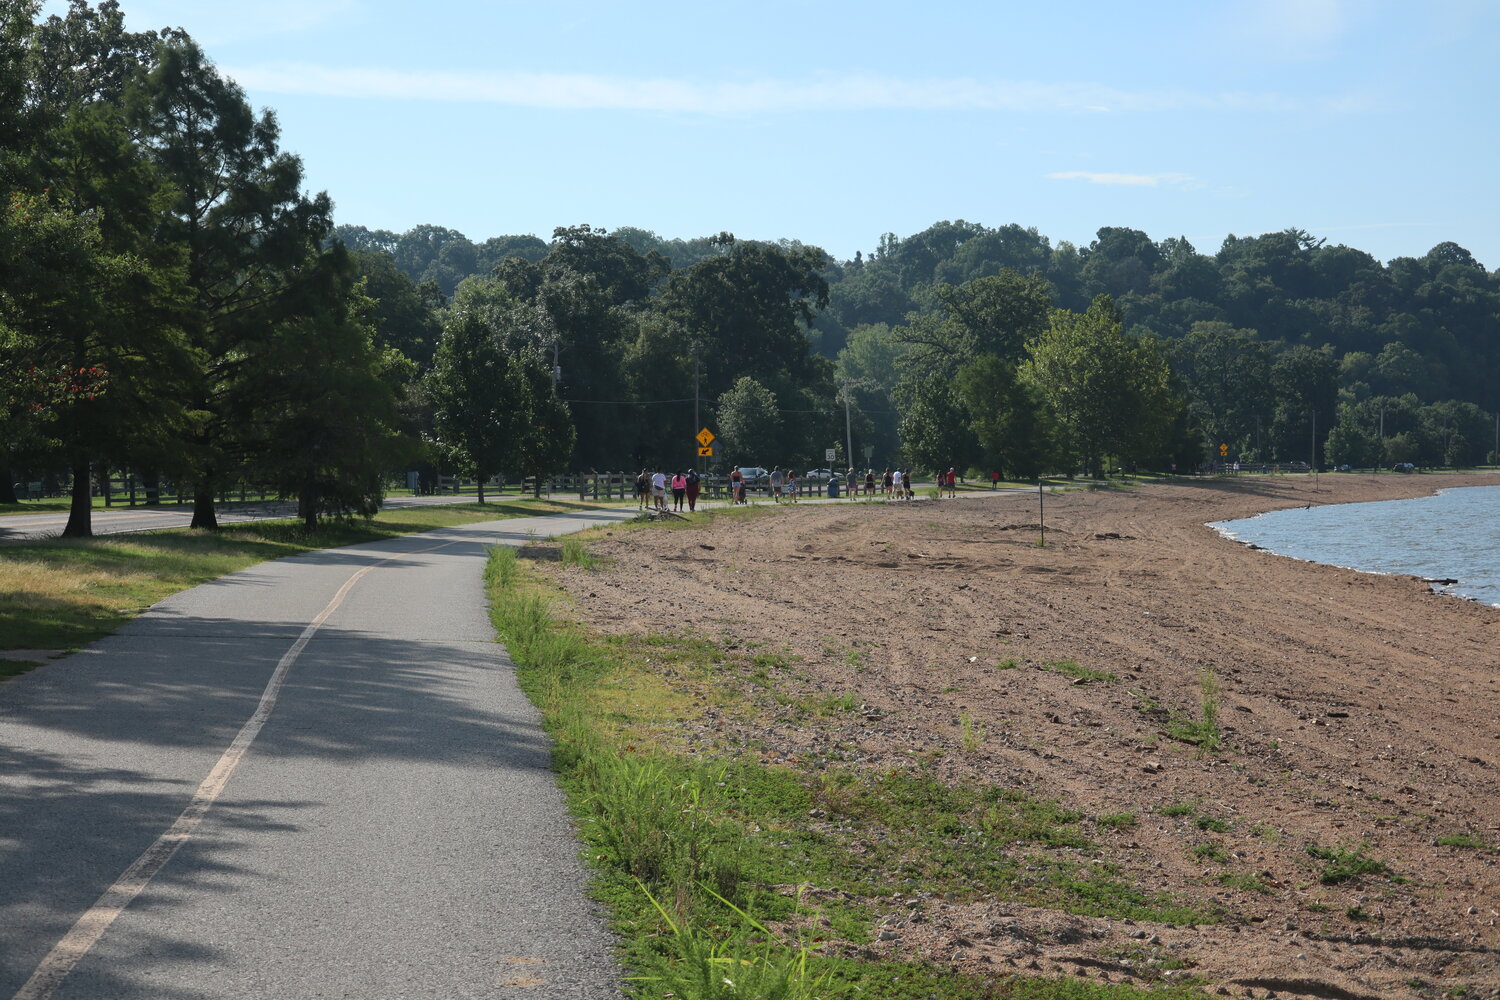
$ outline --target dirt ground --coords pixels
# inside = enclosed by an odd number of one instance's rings
[[[991,900],[963,904],[920,894],[893,903],[881,952],[936,960],[995,975],[1023,970],[1129,979],[1131,968],[1098,957],[1120,947],[1179,958],[1221,993],[1237,996],[1381,997],[1500,996],[1500,856],[1488,846],[1500,843],[1500,609],[1435,594],[1417,578],[1370,575],[1280,558],[1222,538],[1204,524],[1279,508],[1425,495],[1438,488],[1500,484],[1500,476],[1322,475],[1189,482],[1124,491],[1073,491],[1046,498],[1047,547],[1039,547],[1035,494],[972,495],[907,503],[806,505],[701,531],[618,532],[589,544],[613,569],[558,571],[585,620],[608,632],[691,631],[790,653],[809,692],[850,693],[861,708],[807,727],[726,721],[725,739],[755,744],[768,765],[834,745],[855,746],[854,766],[884,770],[930,754],[942,780],[1017,787],[1094,815],[1134,813],[1137,826],[1099,834],[1105,853],[1141,885],[1228,910],[1225,922],[1188,927],[1083,917]],[[1225,748],[1210,755],[1171,736],[1169,718],[1200,719],[1205,666],[1212,669]],[[1396,879],[1373,874],[1326,886],[1308,846],[1351,849],[1388,863]],[[1088,683],[1050,665],[1064,660],[1115,678]],[[1268,892],[1229,888],[1218,881],[1223,872],[1244,873]],[[1221,845],[1226,861],[1194,856],[1194,846]],[[1225,820],[1227,832],[1200,829],[1197,816]],[[1188,816],[1161,815],[1162,808],[1187,803]],[[1471,846],[1438,845],[1459,835]]]

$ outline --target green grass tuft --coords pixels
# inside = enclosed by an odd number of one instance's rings
[[[1069,676],[1084,683],[1103,682],[1108,682],[1116,680],[1116,675],[1111,672],[1081,666],[1073,660],[1048,661],[1043,664],[1044,668]]]
[[[1319,880],[1326,885],[1340,884],[1367,875],[1385,875],[1391,870],[1385,862],[1368,857],[1363,851],[1363,847],[1353,849],[1341,847],[1328,848],[1309,844],[1305,850],[1311,857],[1325,862]]]

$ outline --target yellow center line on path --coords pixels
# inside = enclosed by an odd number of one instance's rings
[[[295,642],[279,660],[254,711],[202,783],[177,820],[143,852],[77,921],[41,962],[26,983],[14,995],[13,1000],[48,1000],[118,917],[165,866],[181,846],[191,838],[265,724],[275,706],[285,677],[312,637],[343,602],[358,580],[383,564],[469,540],[449,540],[417,551],[397,554],[364,567],[348,578],[321,612],[306,627]]]

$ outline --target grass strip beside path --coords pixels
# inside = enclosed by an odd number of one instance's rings
[[[492,617],[517,666],[520,685],[540,709],[594,875],[593,893],[608,907],[629,975],[626,988],[637,998],[784,1000],[847,997],[922,1000],[1135,1000],[1202,996],[1190,985],[1107,983],[1097,979],[1016,976],[999,969],[982,979],[941,964],[893,958],[878,941],[881,914],[905,910],[907,894],[972,901],[988,893],[1074,912],[1184,922],[1214,919],[1181,902],[1128,885],[1110,864],[1085,862],[1083,852],[1093,851],[1080,815],[1009,789],[944,787],[919,769],[867,774],[850,768],[765,766],[757,753],[726,745],[703,724],[708,715],[753,717],[758,708],[743,691],[756,662],[702,635],[607,636],[555,615],[566,599],[512,548],[496,548],[486,569]],[[744,511],[713,511],[714,516],[748,516]]]
[[[0,649],[54,651],[75,649],[115,631],[120,625],[171,594],[270,559],[465,524],[591,508],[578,502],[521,500],[496,503],[409,508],[382,512],[369,521],[327,522],[310,534],[296,521],[266,521],[229,524],[214,532],[179,530],[97,536],[89,539],[51,539],[0,546]],[[0,660],[0,678],[31,670],[36,662]]]

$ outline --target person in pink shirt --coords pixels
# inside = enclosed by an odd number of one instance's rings
[[[687,478],[681,471],[677,471],[671,478],[671,485],[673,497],[673,510],[680,512],[683,508],[686,495],[687,483]]]

